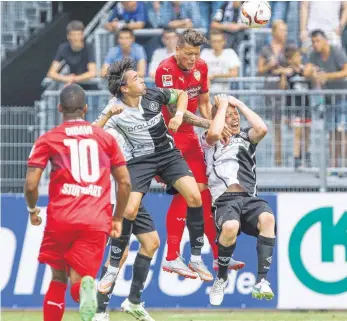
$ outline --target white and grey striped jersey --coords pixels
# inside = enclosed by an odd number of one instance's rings
[[[137,157],[150,154],[164,150],[171,149],[174,147],[174,142],[172,137],[169,133],[164,121],[162,113],[162,105],[173,104],[177,102],[177,92],[172,89],[148,88],[146,94],[141,97],[139,108],[130,107],[126,105],[120,100],[116,98],[111,99],[101,115],[106,114],[113,104],[121,104],[126,107],[123,112],[110,118],[104,128],[106,130],[110,128],[114,129],[123,136],[124,140],[123,149],[124,155],[127,161]]]
[[[252,143],[248,135],[250,128],[246,129],[241,129],[240,133],[231,137],[228,145],[224,145],[219,141],[213,146],[208,145],[206,141],[206,131],[201,136],[201,145],[204,152],[205,162],[207,167],[208,185],[212,196],[213,202],[227,190],[230,185],[235,184],[239,184],[245,188],[246,192],[250,195],[257,196],[256,169],[256,162],[255,153],[257,144]]]

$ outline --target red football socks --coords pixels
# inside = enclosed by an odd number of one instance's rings
[[[49,288],[45,296],[43,305],[44,321],[60,321],[62,320],[65,308],[65,293],[67,286],[65,283],[55,281],[51,281]]]
[[[167,253],[166,260],[170,261],[175,260],[180,252],[180,245],[186,222],[187,205],[185,200],[181,194],[174,195],[168,211],[166,219],[167,237],[168,252]]]
[[[71,286],[70,293],[73,300],[78,303],[80,298],[79,292],[80,290],[80,282],[77,282],[75,283]]]
[[[202,201],[204,212],[204,232],[208,239],[212,250],[214,260],[218,258],[218,247],[215,241],[216,237],[216,229],[214,220],[213,215],[211,211],[212,203],[212,198],[209,189],[205,189],[205,190],[201,192]]]
[[[167,237],[168,252],[167,253],[166,260],[170,261],[175,260],[180,252],[180,245],[182,237],[186,223],[186,219],[187,205],[185,200],[181,194],[174,195],[174,196],[168,211],[166,219]],[[210,191],[207,189],[201,192],[202,201],[204,212],[204,231],[209,241],[210,245],[212,249],[214,259],[218,258],[218,248],[215,242],[216,234],[216,230],[212,212],[211,213],[212,201]]]

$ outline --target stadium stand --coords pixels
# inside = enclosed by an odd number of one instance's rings
[[[324,129],[325,115],[323,106],[341,112],[346,118],[346,109],[336,105],[335,97],[342,97],[342,106],[346,101],[346,90],[329,89],[329,91],[311,90],[298,92],[294,90],[281,90],[277,87],[268,87],[269,83],[278,83],[279,78],[257,76],[257,63],[259,55],[263,48],[271,42],[271,28],[246,30],[244,38],[237,48],[233,48],[238,54],[241,64],[238,78],[218,80],[227,83],[230,89],[225,92],[238,96],[266,119],[269,129],[268,135],[259,147],[257,168],[259,174],[260,190],[270,191],[274,190],[347,190],[347,173],[346,157],[344,156],[337,160],[337,166],[327,168],[330,162],[328,159],[335,156],[328,153],[329,145],[327,137],[328,133]],[[34,103],[34,107],[3,107],[1,111],[2,119],[2,137],[17,137],[15,142],[8,138],[2,146],[2,171],[7,173],[2,178],[2,192],[21,192],[28,151],[34,140],[41,134],[56,125],[60,120],[56,108],[59,89],[62,85],[45,78],[42,83],[45,89],[40,100]],[[6,59],[6,53],[17,48],[30,38],[34,32],[52,20],[52,9],[51,2],[2,2],[2,59]],[[290,123],[295,107],[287,105],[288,97],[294,95],[304,97],[308,95],[313,116],[309,141],[312,164],[301,163],[299,171],[295,171],[293,149],[293,128]],[[122,3],[107,2],[88,25],[85,31],[86,42],[94,46],[97,67],[99,72],[109,49],[115,46],[115,35],[103,28],[114,8]],[[146,20],[145,28],[134,31],[137,43],[144,46],[149,63],[154,50],[164,46],[161,42],[162,28],[147,28],[151,26]],[[291,2],[287,7],[287,14],[284,18],[290,26],[288,30],[288,40],[298,45],[300,44],[300,3]],[[104,79],[96,78],[88,82],[98,85],[99,91],[87,92],[88,101],[92,104],[98,101],[96,108],[102,110],[109,97]],[[280,162],[275,161],[275,137],[272,124],[274,120],[281,133],[281,145]],[[216,6],[203,4],[199,8],[201,17],[210,17],[209,21],[203,23],[202,26],[209,26],[212,18],[216,11]],[[347,141],[346,130],[342,129],[341,139],[343,147]],[[326,93],[332,97],[328,107],[322,98]],[[283,117],[277,120],[274,109],[270,105],[275,105]],[[153,86],[153,80],[146,76],[146,81],[149,86]],[[202,28],[201,30],[208,36],[208,29]],[[279,181],[276,173],[282,173]],[[149,4],[145,2],[145,7],[148,11]],[[346,153],[346,148],[342,147],[342,153]],[[327,143],[322,148],[321,141]],[[341,144],[340,140],[332,143]]]

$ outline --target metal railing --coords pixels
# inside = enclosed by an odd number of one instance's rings
[[[347,180],[344,176],[347,171],[347,129],[346,125],[347,115],[347,90],[312,90],[308,91],[272,90],[266,89],[267,82],[278,81],[278,78],[267,78],[249,77],[227,80],[233,89],[223,91],[235,96],[242,100],[264,119],[268,127],[268,133],[257,149],[257,169],[259,180],[259,186],[266,188],[287,188],[291,186],[298,186],[309,189],[347,188]],[[59,90],[46,90],[42,96],[42,100],[33,107],[2,107],[1,112],[2,124],[1,128],[2,146],[2,191],[15,191],[22,186],[25,175],[27,157],[34,141],[42,134],[60,123],[62,119],[57,109]],[[85,91],[89,108],[87,119],[92,122],[106,105],[110,97],[109,91],[105,90]],[[48,182],[48,175],[46,172],[41,185],[46,186]],[[153,83],[153,79],[145,79],[149,86]],[[94,81],[100,82],[103,88],[103,81],[99,79]],[[215,92],[211,91],[211,96],[222,91]],[[247,126],[243,119],[242,125]]]

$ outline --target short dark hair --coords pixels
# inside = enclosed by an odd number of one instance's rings
[[[83,22],[82,22],[78,20],[74,20],[70,22],[69,22],[66,28],[67,34],[68,34],[72,31],[84,31],[84,26]]]
[[[191,28],[187,29],[183,32],[183,33],[179,35],[178,40],[178,45],[179,47],[183,47],[186,44],[190,45],[194,47],[200,46],[208,42],[207,41],[207,40],[203,34],[196,30]]]
[[[299,48],[296,45],[292,44],[286,47],[284,52],[286,60],[287,59],[291,59],[294,55],[295,54],[299,52],[299,53],[301,52]]]
[[[109,66],[106,77],[107,79],[108,84],[108,88],[111,94],[116,97],[120,97],[122,96],[121,87],[122,86],[126,85],[125,72],[131,70],[135,70],[135,65],[134,61],[130,58],[122,58],[124,59],[120,60]]]
[[[60,103],[64,113],[72,113],[76,111],[77,110],[83,110],[86,104],[85,93],[82,87],[77,84],[70,84],[62,89],[60,93]]]
[[[119,34],[122,33],[130,33],[133,38],[135,36],[133,30],[127,27],[122,27],[124,28],[121,28],[118,32],[117,36],[119,37]]]
[[[312,37],[322,36],[323,38],[327,39],[326,33],[322,30],[320,29],[316,29],[312,31],[310,35]]]

